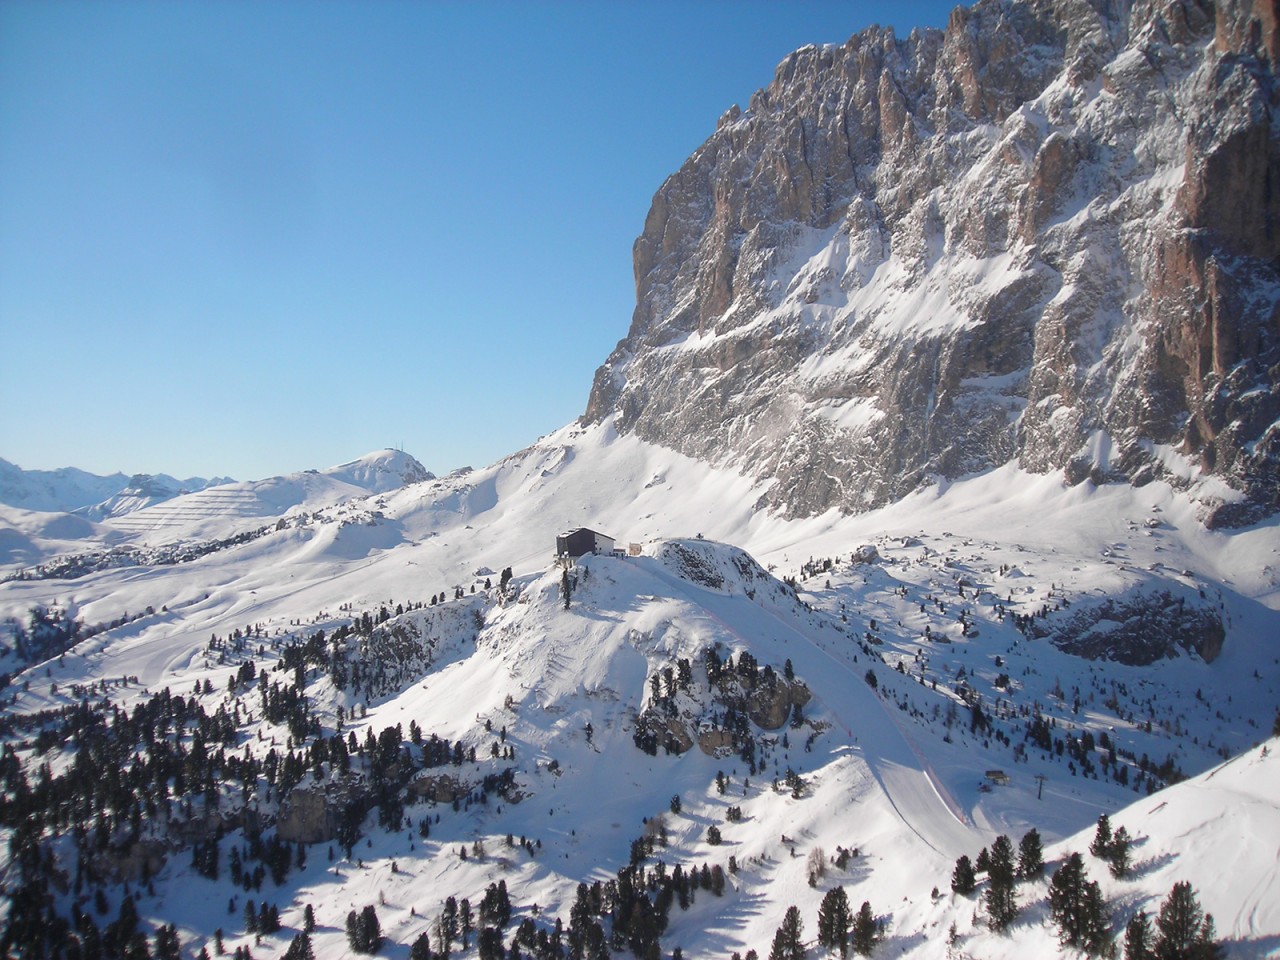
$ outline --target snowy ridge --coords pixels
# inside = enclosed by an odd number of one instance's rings
[[[115,527],[152,538],[159,532],[166,537],[227,535],[247,520],[281,516],[294,512],[330,507],[353,498],[385,493],[434,478],[416,459],[400,451],[382,450],[350,462],[321,471],[311,470],[263,480],[225,484],[172,499],[159,504],[110,518]]]
[[[436,478],[401,451],[383,450],[330,469],[215,487],[148,504],[147,483],[97,496],[106,522],[5,506],[0,524],[0,953],[29,957],[128,956],[346,958],[372,950],[395,960],[769,955],[795,917],[790,957],[839,955],[818,939],[819,906],[838,889],[867,909],[877,957],[1076,958],[1050,918],[1049,879],[1075,852],[1099,887],[1106,940],[1189,881],[1233,959],[1280,952],[1280,657],[1280,548],[1276,464],[1275,215],[1276,19],[1249,2],[1092,5],[1063,0],[983,0],[954,12],[946,32],[869,30],[842,45],[801,49],[662,186],[634,252],[639,300],[630,333],[597,374],[586,417],[489,466]],[[952,889],[954,866],[1038,831],[1048,868],[1017,880],[1000,930],[994,866]],[[1087,852],[1101,813],[1133,839],[1128,873]],[[615,539],[618,552],[556,557],[556,534],[583,525]]]
[[[122,473],[100,476],[73,467],[54,470],[26,470],[0,458],[0,504],[40,512],[83,512],[93,520],[101,520],[115,512],[123,512],[186,492],[230,482],[229,478],[208,479],[196,477],[179,480],[164,474],[128,476]]]

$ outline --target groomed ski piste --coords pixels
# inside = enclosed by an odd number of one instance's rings
[[[261,536],[178,563],[138,563],[67,580],[17,579],[0,584],[0,615],[23,620],[34,605],[56,606],[90,625],[136,617],[25,669],[9,654],[0,668],[15,671],[5,710],[16,715],[76,702],[77,689],[128,708],[165,689],[196,697],[206,712],[241,705],[235,750],[260,757],[289,748],[289,730],[261,719],[257,688],[228,688],[247,658],[266,679],[290,644],[384,607],[418,646],[407,662],[380,664],[397,680],[375,694],[338,689],[324,670],[308,670],[305,688],[325,731],[364,738],[398,724],[475,748],[477,761],[440,769],[467,787],[511,767],[515,788],[482,803],[409,802],[401,830],[383,828],[371,812],[350,857],[334,840],[308,845],[305,865],[257,891],[195,874],[188,849],[171,849],[150,884],[128,883],[145,922],[174,924],[193,955],[222,928],[225,951],[281,956],[312,905],[316,957],[348,957],[347,913],[375,904],[388,957],[405,957],[418,934],[431,931],[448,896],[479,902],[489,884],[505,881],[519,920],[567,923],[579,882],[609,881],[629,862],[636,838],[666,835],[646,865],[721,866],[728,880],[722,897],[700,890],[688,909],[672,908],[661,947],[692,957],[765,956],[788,905],[798,906],[813,953],[817,907],[828,889],[844,886],[854,907],[866,899],[886,926],[877,956],[940,957],[955,923],[954,956],[1072,956],[1047,920],[1046,879],[1019,884],[1020,917],[1002,935],[987,929],[980,896],[950,892],[954,860],[1035,827],[1046,840],[1047,877],[1068,852],[1080,852],[1106,893],[1114,930],[1140,907],[1153,915],[1175,881],[1190,880],[1234,957],[1261,957],[1280,947],[1276,742],[1265,744],[1280,696],[1276,525],[1211,532],[1197,522],[1195,497],[1167,486],[1076,486],[1009,468],[930,489],[877,513],[786,521],[752,510],[762,490],[740,477],[613,432],[609,426],[567,428],[490,467],[331,502],[292,501]],[[1183,649],[1143,666],[1085,660],[1021,632],[1013,619],[1066,600],[1075,611],[1127,590],[1167,589],[1214,606],[1227,626],[1221,653],[1210,663]],[[691,684],[668,699],[693,733],[724,716],[704,667],[707,649],[794,675],[812,697],[776,727],[751,726],[757,773],[732,749],[642,752],[634,736],[665,668],[692,664]],[[1106,811],[1136,839],[1132,875],[1115,880],[1087,850],[1095,819]],[[553,557],[556,534],[583,525],[607,534],[639,555],[583,557],[564,570]],[[1090,774],[1076,757],[1026,743],[1030,715],[1050,721],[1055,738],[1107,735],[1116,753],[1095,745]],[[245,899],[279,904],[283,930],[262,937],[244,928]],[[187,531],[193,542],[235,536],[245,517],[211,515]],[[1134,782],[1167,759],[1186,780],[1148,794]],[[280,798],[262,790],[251,801],[268,825],[280,814]],[[240,652],[211,649],[209,640],[241,631],[252,638]],[[231,829],[222,840],[224,862],[244,837]],[[114,917],[126,885],[120,884],[101,923]],[[56,772],[72,755],[67,744],[50,759]],[[991,726],[973,725],[975,694]]]

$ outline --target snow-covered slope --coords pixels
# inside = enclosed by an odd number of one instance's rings
[[[953,919],[970,955],[1053,955],[1055,940],[1028,886],[1022,925],[997,938],[947,889],[954,858],[1033,827],[1067,846],[1105,810],[1124,823],[1126,803],[1160,803],[1146,791],[1245,751],[1270,729],[1280,688],[1273,646],[1279,631],[1275,523],[1232,532],[1205,530],[1189,500],[1167,486],[1079,485],[1010,468],[924,491],[880,512],[789,521],[751,509],[763,491],[750,481],[614,431],[607,425],[567,428],[494,465],[339,504],[255,519],[254,535],[179,562],[164,549],[72,579],[30,579],[0,584],[0,613],[23,621],[40,605],[84,621],[84,639],[13,678],[10,716],[101,697],[135,708],[164,689],[198,695],[206,714],[241,703],[234,751],[285,753],[289,730],[262,720],[260,687],[295,675],[273,672],[289,644],[369,619],[370,632],[342,640],[351,672],[340,689],[324,656],[305,671],[307,701],[325,736],[400,728],[411,756],[410,726],[476,750],[477,762],[424,770],[403,793],[407,825],[387,830],[370,810],[349,860],[336,839],[307,846],[307,866],[253,891],[228,887],[226,858],[249,838],[234,826],[223,841],[220,881],[194,876],[184,844],[155,861],[154,892],[138,900],[144,918],[178,924],[183,941],[197,948],[222,926],[228,946],[257,946],[239,914],[246,898],[279,904],[287,929],[262,941],[269,953],[283,952],[309,902],[320,923],[312,939],[320,958],[345,956],[345,913],[373,903],[396,956],[434,922],[449,895],[478,901],[488,884],[505,879],[520,916],[545,925],[568,918],[578,882],[612,877],[630,861],[632,839],[665,829],[668,843],[646,861],[720,866],[727,879],[722,898],[701,892],[687,912],[674,908],[662,944],[693,957],[766,950],[788,904],[800,906],[811,939],[818,900],[836,883],[889,920],[884,955],[934,956]],[[1161,592],[1216,611],[1226,636],[1212,663],[1173,642],[1146,666],[1080,658],[1041,630],[1130,591]],[[790,668],[810,696],[775,729],[750,721],[753,757],[727,733],[730,702],[707,675],[705,649],[736,663],[743,652],[780,677]],[[1139,853],[1160,866],[1109,886],[1116,918],[1201,869],[1194,842],[1158,836]],[[552,556],[556,534],[581,524],[640,547],[640,556],[587,558],[572,568],[569,610]],[[1241,957],[1260,955],[1280,932],[1267,908],[1226,910],[1201,880],[1200,895]],[[1259,844],[1236,861],[1261,903],[1275,890],[1273,845]],[[307,820],[260,783],[255,803],[270,837]],[[512,779],[482,805],[473,791],[509,767]],[[688,687],[669,691],[664,670],[679,678],[682,657],[690,664]],[[227,688],[251,658],[264,679]],[[778,698],[756,704],[756,717],[777,719]],[[643,752],[636,735],[658,735],[656,757]],[[1189,837],[1213,820],[1187,811]],[[983,774],[1002,769],[1010,782],[992,787]],[[109,920],[123,891],[108,883]],[[150,830],[190,835],[160,818]],[[811,855],[827,870],[811,888]],[[504,594],[498,571],[513,571]],[[222,801],[235,810],[239,787]]]
[[[158,532],[165,540],[180,537],[217,537],[229,535],[255,519],[277,517],[293,512],[314,510],[335,505],[349,499],[387,492],[434,478],[416,459],[400,451],[380,450],[353,461],[323,470],[310,470],[262,480],[226,484],[178,497],[149,507],[110,518],[117,528],[140,534],[153,541]]]
[[[26,510],[0,504],[0,568],[33,566],[54,555],[62,553],[75,553],[98,546],[110,546],[124,539],[125,535],[96,523],[79,515]]]
[[[41,512],[85,512],[90,518],[96,520],[178,495],[182,492],[199,490],[231,481],[227,478],[206,479],[198,477],[179,480],[164,474],[128,476],[122,473],[101,476],[70,467],[51,471],[27,470],[0,458],[0,504]]]
[[[1192,882],[1234,958],[1280,950],[1276,712],[1280,699],[1280,520],[1262,509],[1275,503],[1274,231],[1275,20],[1262,3],[1081,4],[1064,0],[986,0],[955,14],[945,34],[868,32],[841,47],[803,49],[662,188],[635,252],[640,299],[631,333],[598,374],[587,417],[490,466],[435,478],[402,452],[145,503],[146,491],[101,502],[106,523],[6,507],[0,535],[0,954],[139,954],[137,935],[179,939],[183,955],[298,956],[348,958],[376,915],[389,957],[508,956],[765,956],[791,905],[813,956],[819,903],[838,886],[882,921],[881,957],[1071,957],[1048,920],[1047,880],[1107,812],[1135,838],[1133,871],[1113,878],[1090,856],[1115,937],[1138,908],[1154,913],[1174,882]],[[990,930],[983,874],[973,897],[950,890],[955,859],[1035,829],[1045,838],[1049,871],[1018,883],[1014,924]],[[557,562],[555,535],[585,525],[616,539],[619,554]],[[448,932],[459,903],[489,934]],[[494,918],[499,883],[515,916]]]
[[[900,909],[895,909],[885,956],[938,957],[951,929],[956,930],[955,943],[947,955],[1015,960],[1027,957],[1080,957],[1081,953],[1060,945],[1057,930],[1049,920],[1049,878],[1075,852],[1084,858],[1087,877],[1100,883],[1111,927],[1120,935],[1133,915],[1144,910],[1153,922],[1175,883],[1191,883],[1202,910],[1212,915],[1229,958],[1272,958],[1280,947],[1280,870],[1275,853],[1280,837],[1280,740],[1273,739],[1201,775],[1110,814],[1111,830],[1125,829],[1133,840],[1131,873],[1124,878],[1113,878],[1106,861],[1088,853],[1096,829],[1092,826],[1046,847],[1044,878],[1018,883],[1019,918],[1004,935],[988,930],[981,904],[984,884],[969,898],[948,892],[935,899],[921,883]]]

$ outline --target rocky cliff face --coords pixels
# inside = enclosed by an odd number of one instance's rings
[[[659,189],[634,252],[638,302],[630,331],[596,375],[586,415],[697,457],[776,479],[762,505],[792,515],[863,509],[898,498],[938,476],[958,476],[1015,460],[1036,472],[1064,468],[1071,482],[1165,478],[1196,486],[1211,522],[1242,522],[1280,506],[1280,100],[1274,69],[1280,46],[1276,1],[982,0],[954,12],[946,31],[916,31],[904,40],[874,27],[838,47],[808,47],[790,55],[746,109],[726,112],[712,137]]]

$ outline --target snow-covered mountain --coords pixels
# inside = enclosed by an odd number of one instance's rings
[[[177,482],[165,476],[135,475],[129,479],[128,484],[112,496],[94,505],[81,508],[75,512],[94,520],[103,521],[124,516],[129,513],[165,502],[179,496],[235,482],[227,478],[206,482],[197,480]]]
[[[321,472],[327,476],[375,494],[384,493],[412,484],[434,479],[434,475],[428,471],[416,459],[400,450],[383,449]]]
[[[1005,935],[986,929],[981,899],[947,893],[954,859],[1036,827],[1054,869],[1102,811],[1137,836],[1133,876],[1105,882],[1116,932],[1139,905],[1155,911],[1174,881],[1191,879],[1237,956],[1262,956],[1280,932],[1268,905],[1277,886],[1272,845],[1254,844],[1234,859],[1231,885],[1198,878],[1227,793],[1181,805],[1165,784],[1241,755],[1269,733],[1280,691],[1271,639],[1280,633],[1276,524],[1213,532],[1196,520],[1196,502],[1167,484],[1081,486],[1011,468],[920,492],[884,510],[790,521],[752,510],[760,485],[604,426],[567,428],[494,465],[279,519],[258,536],[177,562],[161,555],[75,577],[11,581],[0,587],[0,613],[20,620],[33,663],[14,646],[0,668],[15,671],[6,715],[46,717],[57,770],[73,770],[74,742],[57,733],[61,709],[102,699],[145,715],[176,694],[218,721],[222,746],[199,749],[279,765],[305,745],[354,733],[357,750],[272,782],[262,767],[247,794],[228,765],[214,776],[218,808],[180,791],[128,829],[128,804],[107,822],[108,844],[84,862],[107,897],[99,927],[116,917],[128,883],[146,925],[172,923],[193,952],[223,930],[224,946],[282,955],[312,906],[317,956],[347,956],[346,913],[372,904],[393,957],[433,930],[450,896],[476,904],[501,879],[516,907],[504,943],[526,918],[535,930],[569,925],[579,883],[616,878],[639,853],[647,871],[718,867],[721,895],[701,887],[687,911],[671,906],[661,948],[694,957],[766,951],[788,905],[800,907],[811,947],[821,897],[838,885],[886,922],[882,956],[939,956],[952,923],[969,956],[1056,955],[1042,879],[1021,886],[1022,921]],[[1057,637],[1077,616],[1139,590],[1215,611],[1226,637],[1212,662],[1172,641],[1145,665],[1086,659]],[[638,557],[585,557],[565,572],[552,562],[556,534],[583,523],[640,548]],[[1231,764],[1245,778],[1233,791],[1265,799],[1275,767],[1259,756]],[[254,887],[251,871],[274,842],[286,842],[296,865]],[[259,939],[243,918],[246,900],[278,907],[285,928]],[[402,745],[390,787],[367,736]],[[199,876],[211,827],[223,823],[216,880]],[[1159,832],[1140,825],[1161,802],[1183,820]],[[596,920],[629,951],[627,927],[611,915]],[[58,854],[70,876],[80,856],[69,839]],[[1273,830],[1266,800],[1257,800],[1257,831]],[[165,734],[194,751],[196,726]],[[50,888],[53,905],[64,914],[76,898]],[[734,672],[709,673],[708,648]],[[1108,618],[1093,616],[1084,632],[1097,637]]]
[[[1249,0],[1148,2],[1075,0],[983,0],[955,10],[945,31],[867,30],[840,46],[804,48],[783,61],[770,85],[724,115],[715,132],[658,191],[634,251],[638,296],[630,331],[596,375],[586,419],[614,416],[616,429],[773,482],[762,505],[795,516],[883,505],[940,477],[955,478],[1015,461],[1030,471],[1066,470],[1075,481],[1167,479],[1197,489],[1210,523],[1247,523],[1280,506],[1280,334],[1280,191],[1280,92],[1274,72],[1280,44],[1274,3]]]
[[[1274,170],[1276,15],[1269,5],[984,0],[939,32],[860,34],[841,48],[803,49],[660,190],[635,254],[640,298],[631,332],[597,376],[587,416],[490,466],[435,478],[407,454],[385,450],[337,467],[193,492],[96,521],[8,507],[0,531],[0,954],[70,956],[394,957],[832,956],[830,903],[867,904],[866,933],[882,957],[1078,957],[1051,904],[1078,852],[1101,941],[1118,942],[1141,910],[1154,919],[1178,886],[1189,936],[1205,933],[1204,910],[1231,958],[1262,958],[1280,950],[1280,715],[1280,520],[1274,506],[1275,197],[1253,175]],[[1037,831],[1047,868],[1003,880],[1000,837],[1031,846]],[[584,526],[615,540],[617,551],[563,560],[556,537]],[[1100,814],[1129,837],[1128,862],[1112,873],[1118,842],[1092,843]],[[964,856],[979,864],[973,891],[951,880]]]
[[[187,495],[116,518],[113,525],[153,541],[160,539],[225,537],[245,528],[250,522],[311,511],[434,478],[414,457],[400,451],[381,449],[356,460],[322,470],[308,470],[262,480],[233,483]]]
[[[104,476],[69,467],[56,470],[27,470],[0,458],[0,504],[41,512],[80,512],[94,520],[99,520],[179,495],[232,481],[228,478],[207,479],[195,477],[179,480],[164,474],[155,475],[141,474],[130,476],[120,473]]]

